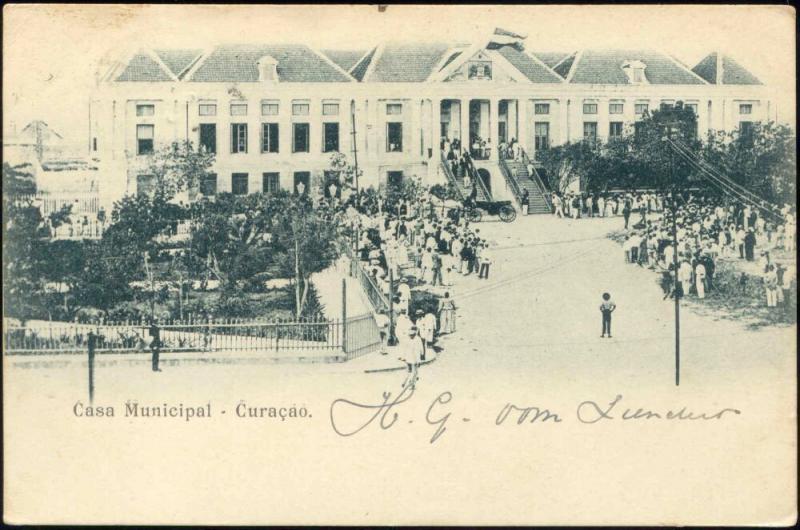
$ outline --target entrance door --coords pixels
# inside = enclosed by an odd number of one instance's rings
[[[387,176],[388,186],[400,186],[402,182],[403,178],[403,171],[388,171]]]
[[[490,174],[488,170],[484,168],[478,168],[477,170],[478,174],[487,190],[491,195],[491,183]]]

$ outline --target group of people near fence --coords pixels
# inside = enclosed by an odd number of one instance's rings
[[[622,246],[625,261],[660,271],[664,298],[693,295],[701,299],[714,289],[714,278],[720,260],[742,260],[755,263],[754,271],[762,277],[768,307],[776,307],[784,302],[786,291],[791,289],[795,274],[794,265],[776,261],[772,255],[779,250],[791,252],[795,249],[796,228],[794,207],[786,205],[778,211],[767,211],[744,204],[726,200],[722,197],[703,193],[690,193],[677,197],[675,212],[675,239],[673,239],[673,223],[672,198],[670,194],[657,196],[656,204],[661,204],[664,215],[647,217],[647,212],[626,233]],[[747,287],[748,275],[742,272],[738,280],[743,291]]]
[[[551,196],[551,201],[553,205],[553,215],[560,218],[570,218],[574,219],[585,218],[623,216],[625,223],[625,228],[627,228],[633,213],[638,213],[640,217],[639,221],[646,220],[648,214],[660,212],[664,210],[664,195],[656,192],[599,193],[584,194],[572,192],[561,193],[553,192]]]
[[[107,221],[105,209],[101,207],[96,213],[88,214],[74,214],[69,216],[65,222],[55,226],[49,216],[45,217],[44,221],[45,227],[48,231],[50,237],[58,239],[61,238],[76,238],[99,239],[102,235],[106,226]]]

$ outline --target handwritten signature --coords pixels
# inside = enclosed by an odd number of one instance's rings
[[[330,422],[335,433],[343,437],[353,436],[361,432],[377,420],[377,425],[383,430],[388,430],[396,425],[400,417],[399,408],[414,396],[414,386],[407,386],[395,396],[386,390],[382,394],[382,402],[375,404],[360,403],[344,398],[340,398],[333,401],[330,408]],[[575,417],[581,424],[592,425],[607,421],[664,420],[698,421],[719,420],[731,414],[740,415],[741,411],[734,408],[724,408],[711,412],[703,412],[693,411],[686,406],[681,408],[658,411],[640,407],[636,408],[620,406],[623,395],[618,395],[607,404],[589,400],[581,402],[576,408]],[[500,426],[507,423],[519,425],[528,424],[558,424],[564,421],[563,415],[546,408],[535,406],[521,406],[506,402],[500,409],[494,420],[494,426]],[[446,408],[453,400],[453,392],[445,391],[437,395],[430,404],[425,415],[425,422],[435,429],[428,443],[433,444],[447,431],[447,425],[453,414]],[[339,415],[343,412],[349,416],[355,411],[366,411],[368,415],[349,428],[341,427],[343,422]],[[461,421],[470,422],[469,418],[463,417]]]

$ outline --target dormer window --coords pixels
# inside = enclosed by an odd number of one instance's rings
[[[277,67],[278,61],[272,57],[267,55],[262,57],[257,61],[257,65],[259,77],[259,81],[264,82],[274,82],[278,81]]]
[[[622,63],[622,68],[628,78],[630,83],[635,84],[647,84],[647,79],[645,73],[646,66],[643,62],[636,60],[629,60]]]

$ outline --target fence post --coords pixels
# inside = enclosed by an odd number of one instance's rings
[[[346,298],[346,280],[344,277],[342,280],[342,349],[345,354],[347,354],[347,321]]]
[[[94,361],[97,336],[94,332],[90,331],[88,334],[88,374],[89,396],[90,405],[93,401],[94,389]]]

